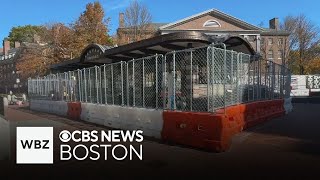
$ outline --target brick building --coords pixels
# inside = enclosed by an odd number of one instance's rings
[[[18,81],[20,83],[17,83],[17,79],[19,79],[19,72],[17,72],[16,67],[17,60],[19,56],[20,52],[20,44],[19,42],[15,42],[13,48],[10,47],[10,41],[4,39],[3,44],[3,48],[0,48],[0,93],[8,93],[9,91],[13,91],[13,92],[18,89],[18,85],[21,89],[21,86],[25,85]]]
[[[16,66],[23,54],[27,52],[27,50],[31,48],[35,48],[40,50],[42,48],[38,48],[42,45],[40,42],[39,36],[35,35],[34,34],[33,41],[34,42],[21,42],[23,43],[18,42],[14,42],[14,46],[12,48],[10,45],[10,41],[6,40],[3,41],[3,48],[0,48],[0,94],[3,93],[8,93],[11,91],[14,93],[19,93],[26,92],[27,90],[27,82],[21,78],[20,77],[21,72],[17,70]]]
[[[196,31],[205,33],[205,34],[213,36],[234,35],[242,36],[244,38],[250,43],[256,52],[261,54],[264,59],[268,59],[277,63],[281,64],[286,59],[286,55],[288,52],[288,39],[289,33],[285,31],[279,29],[279,18],[274,18],[269,21],[269,28],[264,28],[256,26],[232,16],[215,9],[211,9],[195,15],[167,24],[158,27],[157,31],[153,35],[166,34],[176,32]],[[123,16],[120,14],[119,22],[120,26],[118,29],[117,33],[122,43],[118,44],[121,45],[126,43],[130,43],[130,41],[125,41],[125,31],[130,32],[130,28],[123,28]],[[157,28],[155,25],[153,28]],[[123,29],[127,29],[126,31]],[[152,36],[152,34],[148,35]]]
[[[132,35],[134,34],[135,29],[131,27],[126,27],[124,21],[124,15],[125,14],[121,13],[119,15],[119,26],[117,30],[116,43],[118,45],[122,45],[130,43],[135,41]],[[159,27],[160,27],[166,24],[167,23],[153,23],[146,25],[146,28],[144,28],[143,32],[136,33],[139,34],[136,41],[137,41],[149,38],[159,34],[158,33]]]
[[[269,21],[269,28],[264,28],[253,25],[230,15],[215,9],[211,9],[200,13],[177,21],[160,27],[159,30],[160,34],[165,34],[174,32],[189,31],[198,31],[203,32],[209,35],[215,36],[219,36],[229,34],[242,36],[251,44],[255,51],[261,54],[263,58],[268,59],[281,64],[284,56],[288,50],[288,39],[289,33],[285,31],[279,29],[279,18],[274,18]]]

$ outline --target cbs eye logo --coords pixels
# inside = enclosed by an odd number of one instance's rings
[[[62,142],[66,142],[65,143],[70,141],[71,137],[71,133],[69,132],[70,131],[64,130],[60,132],[59,137]]]

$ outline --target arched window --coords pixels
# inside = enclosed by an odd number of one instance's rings
[[[218,21],[214,20],[210,20],[206,21],[203,25],[203,27],[221,27],[220,23]]]

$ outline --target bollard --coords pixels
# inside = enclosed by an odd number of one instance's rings
[[[0,97],[0,117],[5,118],[7,114],[8,102],[7,98],[4,97]]]
[[[10,139],[9,132],[9,128],[10,130],[9,123],[5,118],[7,116],[7,112],[8,104],[7,98],[1,97],[0,98],[0,161],[5,160],[9,160],[10,152],[10,144],[9,137]]]

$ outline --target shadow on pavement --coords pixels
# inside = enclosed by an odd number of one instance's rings
[[[267,122],[257,128],[247,130],[247,132],[251,132],[268,135],[275,136],[279,136],[290,139],[288,140],[292,142],[292,148],[288,151],[292,152],[296,152],[313,155],[320,155],[320,141],[319,143],[320,135],[320,104],[306,103],[294,103],[292,112],[284,116]]]

